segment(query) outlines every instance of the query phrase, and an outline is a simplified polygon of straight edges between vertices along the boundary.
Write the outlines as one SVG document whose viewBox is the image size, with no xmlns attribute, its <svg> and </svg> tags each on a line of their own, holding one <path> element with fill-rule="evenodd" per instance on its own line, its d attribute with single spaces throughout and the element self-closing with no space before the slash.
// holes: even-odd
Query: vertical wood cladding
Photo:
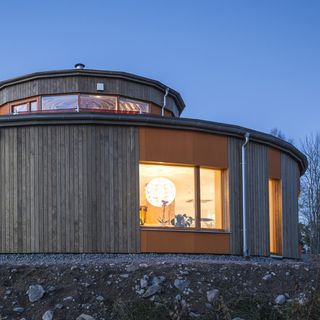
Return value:
<svg viewBox="0 0 320 320">
<path fill-rule="evenodd" d="M 135 99 L 151 102 L 158 106 L 162 106 L 165 92 L 159 88 L 146 84 L 119 78 L 98 77 L 86 76 L 82 75 L 66 76 L 62 75 L 58 77 L 49 77 L 41 79 L 33 79 L 23 82 L 13 84 L 0 90 L 0 105 L 13 101 L 40 95 L 65 94 L 80 93 L 78 92 L 85 93 L 97 94 L 96 84 L 101 82 L 105 84 L 105 89 L 104 94 L 118 95 Z M 173 96 L 170 93 L 167 99 L 166 110 L 178 117 L 180 113 L 181 113 Z"/>
<path fill-rule="evenodd" d="M 269 255 L 269 237 L 268 184 L 268 147 L 250 141 L 247 147 L 247 206 L 248 214 L 247 218 L 248 224 L 248 237 L 249 253 L 252 255 Z M 229 172 L 229 200 L 230 210 L 231 252 L 234 254 L 242 254 L 243 240 L 242 197 L 241 147 L 245 140 L 234 138 L 228 138 Z"/>
<path fill-rule="evenodd" d="M 138 252 L 140 244 L 138 213 L 139 209 L 138 194 L 138 129 L 126 127 L 71 125 L 59 125 L 55 126 L 21 127 L 0 129 L 0 172 L 1 178 L 0 191 L 0 246 L 1 252 Z"/>
<path fill-rule="evenodd" d="M 298 187 L 300 176 L 298 166 L 295 160 L 285 154 L 281 153 L 281 163 L 282 185 L 282 206 L 283 228 L 283 257 L 299 258 L 298 247 Z"/>
<path fill-rule="evenodd" d="M 247 185 L 248 191 L 247 195 L 248 215 L 248 231 L 249 251 L 251 255 L 261 255 L 265 256 L 270 254 L 269 243 L 269 213 L 268 190 L 268 147 L 254 142 L 250 142 L 247 147 Z"/>
</svg>

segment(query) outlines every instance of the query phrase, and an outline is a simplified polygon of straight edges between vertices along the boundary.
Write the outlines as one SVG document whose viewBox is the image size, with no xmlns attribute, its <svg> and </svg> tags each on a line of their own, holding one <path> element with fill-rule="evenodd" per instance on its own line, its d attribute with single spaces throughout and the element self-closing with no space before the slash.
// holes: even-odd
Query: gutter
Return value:
<svg viewBox="0 0 320 320">
<path fill-rule="evenodd" d="M 246 258 L 250 257 L 249 256 L 249 252 L 247 234 L 247 205 L 246 201 L 247 195 L 247 173 L 246 152 L 246 147 L 249 142 L 250 134 L 249 132 L 246 132 L 244 136 L 245 137 L 245 141 L 243 145 L 242 146 L 242 202 L 243 224 L 243 256 Z"/>
<path fill-rule="evenodd" d="M 170 88 L 169 90 L 168 86 L 165 91 L 165 94 L 163 98 L 163 105 L 161 110 L 161 114 L 162 118 L 164 116 L 164 112 L 166 105 L 167 96 L 168 96 Z"/>
</svg>

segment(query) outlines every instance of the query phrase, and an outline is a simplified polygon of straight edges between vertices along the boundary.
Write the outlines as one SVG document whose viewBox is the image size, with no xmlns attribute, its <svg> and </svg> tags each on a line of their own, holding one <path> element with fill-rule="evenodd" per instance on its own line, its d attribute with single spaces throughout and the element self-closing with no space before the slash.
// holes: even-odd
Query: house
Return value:
<svg viewBox="0 0 320 320">
<path fill-rule="evenodd" d="M 117 252 L 125 253 L 144 252 L 205 253 L 268 256 L 272 254 L 292 258 L 298 258 L 298 201 L 300 176 L 306 171 L 307 163 L 305 156 L 291 144 L 268 134 L 233 125 L 180 117 L 185 107 L 184 101 L 178 92 L 157 81 L 122 72 L 90 70 L 78 63 L 75 69 L 34 73 L 0 82 L 0 253 L 73 252 Z"/>
</svg>

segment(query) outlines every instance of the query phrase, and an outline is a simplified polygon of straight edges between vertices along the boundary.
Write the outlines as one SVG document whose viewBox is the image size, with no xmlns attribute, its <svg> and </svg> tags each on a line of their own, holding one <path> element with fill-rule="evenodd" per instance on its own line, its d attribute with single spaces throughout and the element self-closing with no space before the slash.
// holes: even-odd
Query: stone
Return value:
<svg viewBox="0 0 320 320">
<path fill-rule="evenodd" d="M 143 295 L 142 297 L 144 298 L 148 298 L 154 295 L 159 291 L 160 291 L 161 287 L 158 285 L 151 285 L 146 291 Z"/>
<path fill-rule="evenodd" d="M 139 268 L 139 267 L 133 264 L 129 264 L 131 265 L 127 265 L 125 269 L 126 269 L 127 272 L 133 272 L 138 270 Z"/>
<path fill-rule="evenodd" d="M 63 297 L 63 301 L 72 301 L 73 299 L 73 297 L 72 296 L 68 296 L 64 298 Z"/>
<path fill-rule="evenodd" d="M 40 300 L 43 296 L 45 292 L 45 291 L 41 285 L 37 284 L 33 285 L 30 285 L 28 291 L 27 290 L 28 297 L 30 302 L 34 302 Z"/>
<path fill-rule="evenodd" d="M 209 303 L 212 303 L 219 295 L 219 290 L 217 289 L 213 289 L 209 291 L 207 291 L 207 299 Z"/>
<path fill-rule="evenodd" d="M 8 288 L 5 292 L 5 295 L 11 295 L 12 291 L 9 289 Z"/>
<path fill-rule="evenodd" d="M 100 302 L 104 301 L 105 300 L 103 296 L 100 295 L 96 297 L 96 300 Z"/>
<path fill-rule="evenodd" d="M 286 302 L 286 298 L 285 295 L 278 295 L 275 300 L 275 303 L 279 305 L 281 305 L 285 303 Z"/>
<path fill-rule="evenodd" d="M 75 319 L 77 320 L 94 320 L 96 319 L 91 316 L 86 314 L 82 314 Z"/>
<path fill-rule="evenodd" d="M 42 319 L 43 320 L 52 320 L 53 318 L 53 312 L 52 310 L 48 310 L 43 314 Z"/>
<path fill-rule="evenodd" d="M 189 286 L 190 282 L 191 281 L 179 279 L 175 279 L 174 284 L 175 287 L 181 291 L 183 291 Z"/>
<path fill-rule="evenodd" d="M 121 274 L 120 276 L 121 278 L 125 278 L 125 279 L 129 277 L 129 274 Z"/>
<path fill-rule="evenodd" d="M 12 310 L 15 312 L 20 314 L 24 312 L 24 308 L 22 307 L 16 307 Z"/>
<path fill-rule="evenodd" d="M 142 288 L 146 288 L 148 286 L 148 282 L 147 279 L 143 278 L 141 279 L 140 280 L 140 287 Z"/>
<path fill-rule="evenodd" d="M 139 266 L 141 268 L 147 268 L 148 266 L 148 264 L 144 263 L 140 263 Z"/>
<path fill-rule="evenodd" d="M 54 308 L 57 309 L 63 309 L 64 307 L 64 305 L 62 304 L 56 304 Z"/>
<path fill-rule="evenodd" d="M 166 278 L 163 276 L 159 276 L 161 277 L 154 276 L 152 280 L 152 284 L 154 285 L 158 285 L 165 281 Z"/>
<path fill-rule="evenodd" d="M 272 274 L 268 274 L 264 275 L 264 277 L 262 279 L 262 280 L 267 281 L 271 279 L 272 278 Z"/>
<path fill-rule="evenodd" d="M 245 319 L 238 317 L 234 317 L 236 318 L 232 318 L 232 320 L 243 320 Z"/>
</svg>

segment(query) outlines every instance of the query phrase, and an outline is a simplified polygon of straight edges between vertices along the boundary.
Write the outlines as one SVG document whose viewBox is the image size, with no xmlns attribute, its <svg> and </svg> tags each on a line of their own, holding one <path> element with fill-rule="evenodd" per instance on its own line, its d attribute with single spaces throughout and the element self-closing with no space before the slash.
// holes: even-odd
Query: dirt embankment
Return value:
<svg viewBox="0 0 320 320">
<path fill-rule="evenodd" d="M 99 319 L 254 319 L 320 319 L 320 264 L 315 261 L 280 261 L 269 259 L 254 259 L 246 262 L 240 258 L 178 255 L 69 255 L 34 255 L 32 256 L 0 256 L 0 319 L 82 319 L 86 320 Z"/>
</svg>

